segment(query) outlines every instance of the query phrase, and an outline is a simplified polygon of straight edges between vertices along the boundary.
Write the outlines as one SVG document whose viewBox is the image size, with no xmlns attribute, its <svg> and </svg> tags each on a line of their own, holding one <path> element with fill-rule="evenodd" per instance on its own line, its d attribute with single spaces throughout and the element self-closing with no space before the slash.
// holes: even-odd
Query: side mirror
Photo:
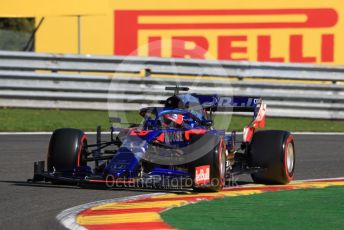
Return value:
<svg viewBox="0 0 344 230">
<path fill-rule="evenodd" d="M 213 121 L 211 120 L 204 120 L 203 122 L 202 120 L 202 125 L 210 127 L 213 125 Z"/>
</svg>

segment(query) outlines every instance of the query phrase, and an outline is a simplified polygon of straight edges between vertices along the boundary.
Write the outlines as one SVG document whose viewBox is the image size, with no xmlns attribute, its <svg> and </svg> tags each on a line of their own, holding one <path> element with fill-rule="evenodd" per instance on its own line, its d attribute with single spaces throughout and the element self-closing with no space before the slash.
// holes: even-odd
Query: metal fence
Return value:
<svg viewBox="0 0 344 230">
<path fill-rule="evenodd" d="M 274 116 L 336 119 L 344 119 L 344 68 L 314 65 L 269 63 L 236 62 L 220 61 L 139 57 L 101 56 L 76 55 L 46 54 L 0 51 L 0 106 L 7 107 L 59 108 L 104 110 L 116 108 L 122 110 L 136 110 L 140 107 L 155 104 L 160 100 L 165 99 L 169 92 L 164 91 L 165 86 L 178 84 L 190 87 L 192 92 L 203 93 L 216 93 L 220 95 L 234 95 L 261 96 L 268 105 L 268 115 Z M 137 76 L 140 72 L 144 77 Z"/>
</svg>

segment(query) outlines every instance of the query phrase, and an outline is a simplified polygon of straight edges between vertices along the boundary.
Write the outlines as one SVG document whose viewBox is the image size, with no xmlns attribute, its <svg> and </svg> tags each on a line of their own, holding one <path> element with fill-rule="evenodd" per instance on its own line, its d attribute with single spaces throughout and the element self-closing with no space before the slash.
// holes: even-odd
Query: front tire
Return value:
<svg viewBox="0 0 344 230">
<path fill-rule="evenodd" d="M 251 173 L 252 178 L 255 183 L 266 184 L 288 184 L 293 178 L 295 166 L 295 148 L 293 135 L 286 131 L 270 130 L 266 131 L 260 131 L 255 133 L 252 139 L 249 152 L 250 156 L 250 167 L 260 167 L 264 169 L 264 171 L 252 174 Z"/>
<path fill-rule="evenodd" d="M 86 151 L 87 140 L 86 136 L 83 131 L 76 129 L 66 128 L 58 129 L 54 131 L 51 137 L 49 145 L 48 157 L 47 162 L 48 167 L 48 171 L 62 171 L 60 172 L 72 171 L 77 168 L 86 165 L 86 157 L 85 153 Z"/>
</svg>

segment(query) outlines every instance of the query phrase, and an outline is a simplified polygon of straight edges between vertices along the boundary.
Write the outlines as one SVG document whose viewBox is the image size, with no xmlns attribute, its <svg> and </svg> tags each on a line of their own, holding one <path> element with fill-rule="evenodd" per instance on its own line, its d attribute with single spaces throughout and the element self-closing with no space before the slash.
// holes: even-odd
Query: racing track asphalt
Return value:
<svg viewBox="0 0 344 230">
<path fill-rule="evenodd" d="M 32 177 L 33 169 L 33 162 L 39 160 L 45 160 L 50 135 L 0 135 L 0 144 L 1 148 L 0 157 L 0 229 L 64 229 L 55 218 L 58 213 L 63 210 L 81 204 L 99 200 L 148 193 L 152 193 L 152 191 L 137 191 L 111 190 L 84 188 L 78 188 L 70 186 L 37 185 L 26 183 L 27 179 Z M 295 178 L 296 180 L 340 177 L 344 177 L 344 149 L 343 147 L 344 135 L 295 135 L 297 155 Z M 242 177 L 241 180 L 250 182 L 249 177 Z M 88 138 L 94 140 L 94 135 Z"/>
</svg>

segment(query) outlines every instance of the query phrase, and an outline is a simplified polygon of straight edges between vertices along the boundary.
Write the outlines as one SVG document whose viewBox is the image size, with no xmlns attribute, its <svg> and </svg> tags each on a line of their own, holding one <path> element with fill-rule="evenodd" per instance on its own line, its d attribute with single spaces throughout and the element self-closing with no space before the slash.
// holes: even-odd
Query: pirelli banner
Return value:
<svg viewBox="0 0 344 230">
<path fill-rule="evenodd" d="M 109 10 L 103 15 L 81 17 L 81 53 L 150 56 L 215 59 L 224 60 L 243 60 L 269 62 L 317 63 L 344 65 L 344 0 L 320 0 L 316 1 L 308 0 L 289 1 L 275 0 L 194 0 L 181 1 L 177 0 L 112 0 L 107 2 Z M 70 18 L 65 19 L 64 26 L 59 25 L 58 18 L 49 19 L 38 34 L 36 43 L 37 51 L 70 52 L 76 52 L 77 38 L 69 39 L 77 34 L 72 28 L 78 25 Z"/>
</svg>

